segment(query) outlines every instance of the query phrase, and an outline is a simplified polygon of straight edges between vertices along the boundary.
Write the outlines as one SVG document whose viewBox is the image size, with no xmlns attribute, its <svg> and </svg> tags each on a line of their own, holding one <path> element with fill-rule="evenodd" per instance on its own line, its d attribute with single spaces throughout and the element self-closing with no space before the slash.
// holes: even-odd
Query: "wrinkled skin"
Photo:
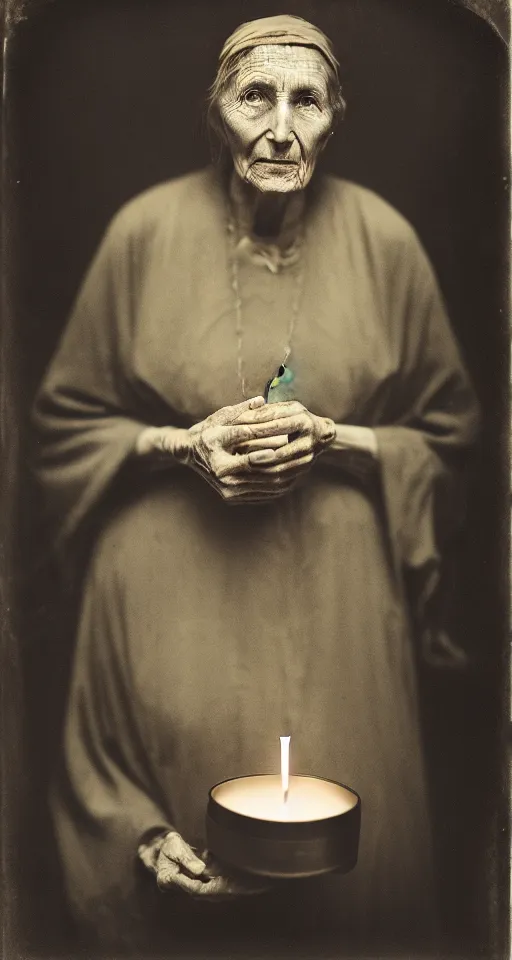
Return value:
<svg viewBox="0 0 512 960">
<path fill-rule="evenodd" d="M 277 497 L 289 491 L 310 467 L 316 457 L 333 440 L 335 428 L 332 421 L 310 414 L 300 403 L 292 402 L 269 405 L 260 397 L 222 408 L 187 431 L 169 427 L 151 429 L 140 437 L 139 453 L 143 453 L 142 444 L 160 452 L 165 462 L 167 456 L 194 469 L 228 502 L 256 502 Z"/>
<path fill-rule="evenodd" d="M 178 832 L 170 831 L 169 833 L 155 836 L 150 841 L 139 846 L 138 855 L 145 866 L 155 876 L 158 887 L 162 890 L 180 890 L 194 897 L 210 899 L 216 901 L 226 900 L 234 896 L 253 895 L 264 892 L 269 887 L 260 880 L 236 873 L 230 875 L 222 874 L 212 857 L 206 851 L 199 857 Z"/>
<path fill-rule="evenodd" d="M 328 66 L 319 51 L 307 47 L 262 45 L 248 52 L 221 98 L 219 105 L 220 118 L 227 143 L 232 155 L 235 170 L 241 180 L 261 192 L 288 193 L 304 189 L 310 181 L 319 155 L 327 141 L 333 125 L 333 111 L 330 105 L 328 90 Z"/>
<path fill-rule="evenodd" d="M 235 170 L 246 191 L 245 197 L 252 212 L 255 233 L 268 236 L 278 233 L 286 205 L 311 179 L 318 157 L 332 130 L 333 113 L 329 97 L 327 64 L 318 50 L 296 46 L 262 45 L 248 52 L 221 98 L 219 105 L 220 118 Z M 188 465 L 202 476 L 227 502 L 256 502 L 271 499 L 289 492 L 335 438 L 333 421 L 313 415 L 297 402 L 266 405 L 261 397 L 231 407 L 223 408 L 187 431 L 165 428 L 146 431 L 138 445 L 138 453 L 159 452 Z"/>
</svg>

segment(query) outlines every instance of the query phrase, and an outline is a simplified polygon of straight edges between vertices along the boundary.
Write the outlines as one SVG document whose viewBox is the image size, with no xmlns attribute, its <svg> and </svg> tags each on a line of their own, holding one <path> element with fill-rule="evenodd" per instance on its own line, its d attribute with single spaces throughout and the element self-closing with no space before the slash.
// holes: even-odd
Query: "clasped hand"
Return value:
<svg viewBox="0 0 512 960">
<path fill-rule="evenodd" d="M 231 502 L 251 502 L 270 499 L 287 493 L 309 469 L 317 456 L 331 443 L 335 436 L 334 421 L 310 413 L 303 405 L 295 401 L 267 404 L 261 396 L 232 406 L 224 407 L 186 431 L 170 430 L 167 437 L 165 427 L 159 431 L 158 447 L 163 453 L 167 449 L 180 461 L 190 466 L 203 476 L 217 491 L 224 500 Z"/>
</svg>

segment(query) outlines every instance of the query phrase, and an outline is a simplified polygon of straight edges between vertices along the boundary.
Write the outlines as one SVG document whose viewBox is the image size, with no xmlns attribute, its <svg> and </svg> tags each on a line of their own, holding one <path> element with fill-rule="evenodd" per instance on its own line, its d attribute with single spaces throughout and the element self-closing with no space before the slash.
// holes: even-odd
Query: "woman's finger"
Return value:
<svg viewBox="0 0 512 960">
<path fill-rule="evenodd" d="M 192 425 L 189 429 L 189 434 L 196 435 L 209 427 L 221 426 L 226 425 L 236 420 L 239 415 L 243 416 L 254 408 L 265 405 L 265 401 L 263 397 L 259 396 L 242 401 L 238 404 L 225 406 L 221 408 L 202 420 Z"/>
<path fill-rule="evenodd" d="M 212 881 L 193 878 L 182 872 L 178 864 L 168 861 L 168 863 L 159 870 L 157 876 L 157 883 L 160 889 L 166 890 L 173 887 L 177 887 L 187 893 L 193 895 L 200 895 L 205 887 Z"/>
<path fill-rule="evenodd" d="M 283 401 L 270 404 L 266 403 L 242 412 L 238 415 L 237 421 L 249 424 L 267 422 L 276 419 L 281 419 L 287 417 L 301 415 L 307 412 L 306 408 L 298 401 Z"/>
<path fill-rule="evenodd" d="M 239 474 L 233 467 L 233 463 L 237 468 L 243 457 L 233 457 L 223 454 L 221 461 L 221 466 L 217 465 L 217 473 L 206 469 L 199 464 L 193 464 L 194 470 L 227 502 L 242 499 L 257 502 L 281 495 L 289 490 L 293 484 L 293 477 L 287 477 L 285 481 L 279 477 L 266 478 L 261 475 L 241 468 Z M 226 467 L 225 465 L 226 455 L 232 463 Z M 222 477 L 218 472 L 223 473 L 223 465 L 226 472 Z"/>
<path fill-rule="evenodd" d="M 222 497 L 226 503 L 263 503 L 278 499 L 289 492 L 292 488 L 294 484 L 278 486 L 274 485 L 270 488 L 255 488 L 245 489 L 225 487 L 220 491 Z"/>
<path fill-rule="evenodd" d="M 212 454 L 211 459 L 211 470 L 217 479 L 223 481 L 225 478 L 243 474 L 250 474 L 252 467 L 249 458 L 250 454 L 234 454 L 224 449 L 220 449 Z"/>
<path fill-rule="evenodd" d="M 203 470 L 197 470 L 201 475 L 215 491 L 219 493 L 225 498 L 231 497 L 243 493 L 254 492 L 258 498 L 273 494 L 278 494 L 285 491 L 290 484 L 276 477 L 271 478 L 249 473 L 228 475 L 224 478 L 220 479 L 214 475 Z"/>
<path fill-rule="evenodd" d="M 161 848 L 160 856 L 176 863 L 183 867 L 194 876 L 200 876 L 206 870 L 206 864 L 197 856 L 189 845 L 179 833 L 173 831 L 167 835 Z"/>
<path fill-rule="evenodd" d="M 308 427 L 308 421 L 304 416 L 278 420 L 272 420 L 267 422 L 251 424 L 227 425 L 221 428 L 218 436 L 214 437 L 215 442 L 219 443 L 221 448 L 230 452 L 244 443 L 262 438 L 280 436 L 294 432 L 304 432 Z"/>
<path fill-rule="evenodd" d="M 246 424 L 234 425 L 229 425 L 222 428 L 219 434 L 215 439 L 218 449 L 231 454 L 242 445 L 251 441 L 271 437 L 287 435 L 294 433 L 311 433 L 312 427 L 310 419 L 307 415 L 302 414 L 293 417 L 250 425 Z M 239 459 L 243 459 L 243 454 Z"/>
<path fill-rule="evenodd" d="M 246 454 L 258 450 L 266 449 L 273 450 L 285 445 L 288 443 L 288 434 L 284 434 L 280 435 L 255 439 L 242 444 L 234 450 L 235 453 L 240 454 Z"/>
<path fill-rule="evenodd" d="M 313 452 L 313 441 L 310 434 L 301 434 L 297 438 L 275 450 L 269 451 L 257 451 L 249 454 L 249 462 L 254 469 L 271 467 L 278 464 L 299 459 L 308 454 Z"/>
<path fill-rule="evenodd" d="M 224 499 L 231 499 L 252 497 L 259 499 L 268 499 L 273 497 L 280 496 L 287 492 L 291 489 L 290 485 L 273 483 L 271 486 L 251 486 L 245 485 L 242 487 L 223 487 L 220 491 Z"/>
<path fill-rule="evenodd" d="M 223 480 L 227 477 L 232 477 L 242 474 L 249 474 L 254 471 L 256 476 L 259 472 L 261 467 L 274 465 L 288 459 L 303 455 L 312 449 L 311 437 L 303 434 L 287 445 L 280 446 L 277 450 L 262 450 L 247 454 L 234 454 L 224 449 L 220 449 L 213 453 L 211 459 L 211 467 L 212 471 L 218 479 Z M 301 439 L 303 442 L 295 446 Z"/>
<path fill-rule="evenodd" d="M 293 415 L 280 418 L 273 418 L 269 421 L 265 421 L 248 425 L 244 425 L 242 429 L 251 430 L 252 436 L 256 438 L 268 436 L 272 436 L 299 433 L 313 433 L 313 423 L 308 413 L 301 412 Z"/>
<path fill-rule="evenodd" d="M 218 424 L 229 424 L 253 410 L 266 405 L 263 397 L 259 396 L 242 401 L 238 404 L 225 406 L 212 415 L 212 421 Z"/>
<path fill-rule="evenodd" d="M 258 472 L 264 477 L 272 477 L 277 481 L 280 476 L 284 482 L 289 477 L 295 478 L 306 471 L 311 465 L 315 458 L 313 452 L 308 452 L 302 456 L 294 459 L 268 466 L 262 466 Z"/>
</svg>

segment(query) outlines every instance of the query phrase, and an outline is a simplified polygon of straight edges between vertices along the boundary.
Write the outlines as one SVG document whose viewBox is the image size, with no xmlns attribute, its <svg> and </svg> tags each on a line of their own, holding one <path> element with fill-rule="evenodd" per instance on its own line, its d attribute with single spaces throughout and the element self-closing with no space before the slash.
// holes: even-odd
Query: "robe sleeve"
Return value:
<svg viewBox="0 0 512 960">
<path fill-rule="evenodd" d="M 432 622 L 439 588 L 442 551 L 463 517 L 463 480 L 469 453 L 478 433 L 479 414 L 476 399 L 448 320 L 445 307 L 433 269 L 417 238 L 412 234 L 403 248 L 395 277 L 389 311 L 396 309 L 400 315 L 391 318 L 400 338 L 400 369 L 392 390 L 387 421 L 375 429 L 378 444 L 385 518 L 391 555 L 397 577 L 405 586 L 412 604 L 412 615 L 422 634 L 424 655 L 434 663 L 438 651 L 441 661 L 456 651 L 440 625 Z"/>
<path fill-rule="evenodd" d="M 60 767 L 54 782 L 51 799 L 58 844 L 63 861 L 74 865 L 67 875 L 67 894 L 74 916 L 91 935 L 100 934 L 103 941 L 126 936 L 128 944 L 144 926 L 144 912 L 153 910 L 159 897 L 155 879 L 138 860 L 137 852 L 140 841 L 151 832 L 172 830 L 171 810 L 167 809 L 149 760 L 144 725 L 139 712 L 132 706 L 136 700 L 131 679 L 131 664 L 125 641 L 122 592 L 114 570 L 107 589 L 104 576 L 92 565 L 85 591 L 80 624 L 89 641 L 82 645 L 79 635 L 64 735 L 64 749 Z M 94 930 L 89 929 L 92 917 Z"/>
<path fill-rule="evenodd" d="M 57 543 L 74 533 L 87 513 L 95 506 L 133 450 L 138 434 L 148 424 L 141 422 L 126 374 L 132 332 L 136 283 L 134 277 L 135 245 L 121 212 L 114 219 L 106 233 L 78 294 L 69 322 L 37 396 L 33 415 L 37 439 L 36 468 L 44 491 L 47 515 L 57 533 Z"/>
</svg>

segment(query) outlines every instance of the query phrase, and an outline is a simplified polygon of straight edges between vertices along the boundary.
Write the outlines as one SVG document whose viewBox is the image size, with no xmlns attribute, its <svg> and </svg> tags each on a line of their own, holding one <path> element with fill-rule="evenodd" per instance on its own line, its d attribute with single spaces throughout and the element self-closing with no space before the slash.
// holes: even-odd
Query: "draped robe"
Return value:
<svg viewBox="0 0 512 960">
<path fill-rule="evenodd" d="M 292 772 L 321 775 L 353 786 L 363 798 L 359 864 L 352 873 L 322 881 L 323 924 L 376 932 L 397 929 L 405 916 L 414 927 L 427 913 L 431 880 L 430 827 L 419 718 L 415 662 L 424 612 L 435 589 L 444 534 L 454 510 L 452 480 L 476 430 L 475 403 L 431 265 L 410 225 L 379 196 L 347 181 L 326 176 L 309 187 L 302 263 L 276 274 L 247 261 L 238 265 L 244 329 L 242 347 L 249 396 L 260 394 L 282 359 L 298 269 L 304 269 L 303 288 L 291 357 L 296 398 L 315 414 L 374 428 L 379 450 L 376 474 L 366 486 L 320 457 L 299 488 L 268 504 L 227 505 L 204 480 L 183 465 L 155 473 L 135 463 L 132 449 L 145 425 L 189 426 L 226 404 L 240 402 L 235 312 L 226 231 L 226 201 L 221 177 L 209 169 L 159 185 L 128 203 L 112 221 L 88 272 L 36 403 L 41 478 L 63 550 L 108 499 L 109 508 L 96 539 L 85 579 L 60 772 L 53 798 L 55 826 L 71 908 L 85 924 L 112 932 L 136 915 L 141 881 L 135 855 L 139 839 L 148 829 L 174 826 L 189 842 L 201 846 L 208 789 L 220 779 L 277 770 L 279 734 L 292 735 Z"/>
</svg>

